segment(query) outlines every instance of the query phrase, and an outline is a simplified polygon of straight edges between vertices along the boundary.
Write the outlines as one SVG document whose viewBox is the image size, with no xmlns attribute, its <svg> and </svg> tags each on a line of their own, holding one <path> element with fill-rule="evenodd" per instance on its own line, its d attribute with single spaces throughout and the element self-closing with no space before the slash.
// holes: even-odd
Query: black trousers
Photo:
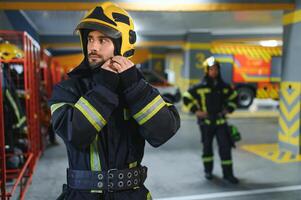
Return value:
<svg viewBox="0 0 301 200">
<path fill-rule="evenodd" d="M 216 137 L 218 146 L 219 154 L 221 161 L 222 166 L 224 175 L 227 174 L 232 174 L 232 162 L 231 149 L 232 147 L 229 133 L 227 131 L 227 126 L 228 125 L 225 124 L 221 125 L 200 125 L 201 135 L 201 140 L 203 144 L 203 160 L 206 174 L 207 173 L 211 173 L 213 169 L 213 140 L 216 135 Z"/>
</svg>

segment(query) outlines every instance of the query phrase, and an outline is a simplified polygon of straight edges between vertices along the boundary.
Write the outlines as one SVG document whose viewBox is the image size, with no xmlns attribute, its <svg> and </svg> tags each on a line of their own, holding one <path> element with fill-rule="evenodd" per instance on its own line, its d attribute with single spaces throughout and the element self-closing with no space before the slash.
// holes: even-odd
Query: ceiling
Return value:
<svg viewBox="0 0 301 200">
<path fill-rule="evenodd" d="M 282 34 L 282 11 L 253 11 L 211 12 L 147 12 L 130 12 L 130 14 L 134 20 L 137 33 L 142 36 L 161 35 L 182 35 L 190 31 L 207 31 L 219 34 L 262 34 L 269 33 Z M 23 13 L 31 23 L 36 30 L 41 35 L 72 35 L 73 31 L 77 24 L 84 15 L 85 11 L 24 11 Z"/>
<path fill-rule="evenodd" d="M 244 35 L 258 38 L 263 37 L 276 37 L 281 38 L 283 29 L 282 20 L 283 10 L 291 9 L 290 7 L 284 8 L 276 7 L 265 10 L 264 7 L 260 8 L 253 6 L 248 9 L 249 2 L 264 5 L 281 4 L 282 0 L 265 0 L 265 2 L 254 0 L 245 1 L 241 0 L 187 0 L 186 4 L 181 0 L 184 6 L 191 5 L 187 10 L 177 11 L 173 10 L 165 11 L 154 11 L 154 8 L 162 6 L 161 0 L 152 0 L 150 8 L 142 4 L 150 5 L 150 1 L 137 1 L 140 7 L 136 8 L 133 0 L 126 4 L 124 0 L 120 0 L 127 8 L 134 21 L 136 30 L 138 37 L 138 41 L 144 41 L 155 40 L 150 38 L 157 40 L 184 40 L 187 33 L 192 32 L 209 32 L 221 38 L 229 36 L 233 38 L 240 38 Z M 65 43 L 69 42 L 78 43 L 78 36 L 73 34 L 74 29 L 79 21 L 85 14 L 86 10 L 79 6 L 87 6 L 88 3 L 97 3 L 94 1 L 62 0 L 60 3 L 66 7 L 63 8 L 54 2 L 47 7 L 47 1 L 31 0 L 29 5 L 23 4 L 15 4 L 16 0 L 10 0 L 11 7 L 8 6 L 7 9 L 16 10 L 20 9 L 21 13 L 41 37 L 41 43 Z M 232 7 L 225 7 L 216 11 L 212 10 L 209 3 L 206 4 L 209 9 L 197 8 L 193 11 L 194 7 L 210 1 L 225 5 L 230 3 L 224 2 L 239 2 L 243 7 L 242 11 L 238 11 L 235 8 L 230 11 L 224 11 Z M 70 48 L 68 49 L 79 49 L 80 45 L 65 47 L 62 45 L 56 49 Z M 283 0 L 290 6 L 292 5 L 292 0 Z M 169 0 L 163 0 L 166 5 Z M 176 6 L 177 10 L 182 6 Z M 67 5 L 70 5 L 69 10 Z M 168 5 L 164 8 L 169 8 Z M 36 4 L 37 7 L 33 8 Z"/>
</svg>

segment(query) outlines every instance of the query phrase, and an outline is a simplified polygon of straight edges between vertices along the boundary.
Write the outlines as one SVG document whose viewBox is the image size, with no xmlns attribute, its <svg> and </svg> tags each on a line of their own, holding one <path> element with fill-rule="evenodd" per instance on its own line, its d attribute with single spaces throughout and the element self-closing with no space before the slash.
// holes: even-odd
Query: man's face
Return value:
<svg viewBox="0 0 301 200">
<path fill-rule="evenodd" d="M 219 69 L 218 71 L 218 66 L 216 65 L 212 65 L 214 66 L 209 67 L 208 72 L 209 77 L 213 78 L 214 79 L 218 77 Z"/>
<path fill-rule="evenodd" d="M 88 35 L 88 41 L 87 45 L 88 59 L 89 64 L 92 69 L 96 67 L 100 66 L 106 61 L 114 56 L 114 45 L 111 39 L 99 31 L 91 31 Z"/>
</svg>

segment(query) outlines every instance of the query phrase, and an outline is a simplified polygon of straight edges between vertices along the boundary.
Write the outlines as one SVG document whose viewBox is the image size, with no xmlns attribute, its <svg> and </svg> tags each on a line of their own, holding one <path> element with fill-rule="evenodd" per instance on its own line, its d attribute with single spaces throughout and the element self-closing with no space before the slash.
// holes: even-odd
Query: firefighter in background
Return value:
<svg viewBox="0 0 301 200">
<path fill-rule="evenodd" d="M 203 79 L 200 83 L 193 86 L 186 92 L 184 93 L 183 98 L 184 104 L 188 107 L 190 111 L 196 115 L 201 132 L 201 140 L 203 144 L 203 161 L 206 179 L 211 180 L 213 177 L 212 173 L 213 169 L 213 142 L 214 136 L 216 136 L 219 149 L 219 152 L 223 174 L 223 178 L 229 182 L 235 184 L 239 182 L 233 173 L 233 167 L 231 153 L 232 145 L 230 135 L 227 131 L 227 127 L 226 114 L 233 112 L 236 107 L 236 101 L 237 93 L 227 84 L 223 80 L 221 76 L 219 62 L 213 57 L 209 57 L 204 61 L 205 75 Z"/>
<path fill-rule="evenodd" d="M 82 199 L 97 200 L 142 200 L 152 199 L 144 184 L 147 174 L 147 168 L 141 165 L 144 152 L 145 140 L 155 147 L 160 146 L 175 134 L 180 125 L 179 115 L 175 107 L 162 98 L 158 91 L 146 82 L 135 66 L 128 58 L 134 54 L 134 44 L 136 40 L 132 19 L 125 10 L 110 2 L 104 2 L 92 9 L 80 22 L 77 28 L 80 34 L 84 56 L 82 63 L 68 74 L 69 78 L 55 86 L 49 103 L 51 107 L 52 119 L 54 130 L 63 140 L 67 148 L 69 165 L 67 172 L 67 186 L 60 197 L 61 199 L 84 200 Z"/>
</svg>

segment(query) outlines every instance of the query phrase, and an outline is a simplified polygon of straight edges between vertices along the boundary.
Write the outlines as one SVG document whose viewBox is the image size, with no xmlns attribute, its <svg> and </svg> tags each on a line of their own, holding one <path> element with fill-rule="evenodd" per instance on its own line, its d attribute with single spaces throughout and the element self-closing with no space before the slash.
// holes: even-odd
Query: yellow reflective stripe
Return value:
<svg viewBox="0 0 301 200">
<path fill-rule="evenodd" d="M 222 160 L 221 164 L 224 165 L 232 165 L 232 160 Z"/>
<path fill-rule="evenodd" d="M 211 121 L 207 119 L 204 120 L 205 124 L 206 124 L 210 125 L 211 123 Z"/>
<path fill-rule="evenodd" d="M 72 105 L 74 104 L 66 103 L 58 103 L 51 105 L 50 110 L 51 108 L 51 115 L 59 108 L 65 105 L 66 104 L 74 106 Z"/>
<path fill-rule="evenodd" d="M 129 120 L 130 118 L 130 113 L 129 109 L 124 108 L 123 111 L 124 116 L 124 120 Z"/>
<path fill-rule="evenodd" d="M 98 136 L 97 134 L 94 140 L 90 146 L 90 161 L 91 171 L 101 171 L 101 166 L 98 150 Z M 104 191 L 100 190 L 91 190 L 92 193 L 101 193 Z"/>
<path fill-rule="evenodd" d="M 169 107 L 174 105 L 170 103 L 168 103 L 166 102 L 166 105 Z"/>
<path fill-rule="evenodd" d="M 145 123 L 146 122 L 151 118 L 163 107 L 165 107 L 163 106 L 167 104 L 163 101 L 162 103 L 161 103 L 151 112 L 142 120 L 141 120 L 139 124 L 141 125 Z"/>
<path fill-rule="evenodd" d="M 76 108 L 82 112 L 82 113 L 94 127 L 97 131 L 99 131 L 105 126 L 106 122 L 104 119 L 96 110 L 89 102 L 82 97 L 81 97 L 77 103 L 75 105 Z"/>
<path fill-rule="evenodd" d="M 26 119 L 26 118 L 27 117 L 23 116 L 16 125 L 17 128 L 21 127 L 23 124 L 24 122 L 25 124 Z"/>
<path fill-rule="evenodd" d="M 225 119 L 220 119 L 216 121 L 217 126 L 218 125 L 221 125 L 225 123 Z"/>
<path fill-rule="evenodd" d="M 105 120 L 99 112 L 88 102 L 85 98 L 81 97 L 80 100 L 81 101 L 87 106 L 88 106 L 88 108 L 92 111 L 95 116 L 96 114 L 96 116 L 102 123 L 104 126 L 106 123 L 106 121 Z"/>
<path fill-rule="evenodd" d="M 209 88 L 205 88 L 203 89 L 198 89 L 197 92 L 201 97 L 201 110 L 206 112 L 207 111 L 206 104 L 206 93 L 209 93 L 210 91 L 210 89 Z"/>
<path fill-rule="evenodd" d="M 191 109 L 194 105 L 198 107 L 196 99 L 194 99 L 194 98 L 189 92 L 185 92 L 183 95 L 183 97 L 185 97 L 191 100 L 191 102 L 190 103 L 185 105 L 185 106 L 188 110 L 192 110 Z"/>
<path fill-rule="evenodd" d="M 98 151 L 98 136 L 97 134 L 94 140 L 90 146 L 90 158 L 91 170 L 94 171 L 101 171 L 101 167 Z"/>
<path fill-rule="evenodd" d="M 133 162 L 129 164 L 129 168 L 133 168 L 137 166 L 137 161 L 136 161 L 134 162 Z"/>
<path fill-rule="evenodd" d="M 192 102 L 187 105 L 186 106 L 188 110 L 192 110 L 190 109 L 194 106 L 198 106 L 194 103 Z"/>
<path fill-rule="evenodd" d="M 213 157 L 212 156 L 210 157 L 205 157 L 201 158 L 203 159 L 203 162 L 213 162 Z"/>
<path fill-rule="evenodd" d="M 189 99 L 194 100 L 193 96 L 188 92 L 184 92 L 183 97 L 185 97 Z"/>
<path fill-rule="evenodd" d="M 147 195 L 147 200 L 152 200 L 152 197 L 150 192 L 148 192 Z"/>
<path fill-rule="evenodd" d="M 6 89 L 6 95 L 15 112 L 16 118 L 17 116 L 18 122 L 20 119 L 20 115 L 19 110 L 17 106 L 15 101 L 11 95 L 8 89 Z"/>
<path fill-rule="evenodd" d="M 237 96 L 237 92 L 235 90 L 228 98 L 228 100 L 232 100 L 236 98 Z"/>
<path fill-rule="evenodd" d="M 237 105 L 236 104 L 232 102 L 228 102 L 228 106 L 229 106 L 235 109 L 236 107 L 237 109 Z"/>
<path fill-rule="evenodd" d="M 145 123 L 146 122 L 157 113 L 160 109 L 166 105 L 165 101 L 162 99 L 160 95 L 159 95 L 147 105 L 140 111 L 136 114 L 133 116 L 137 122 L 141 125 Z"/>
</svg>

